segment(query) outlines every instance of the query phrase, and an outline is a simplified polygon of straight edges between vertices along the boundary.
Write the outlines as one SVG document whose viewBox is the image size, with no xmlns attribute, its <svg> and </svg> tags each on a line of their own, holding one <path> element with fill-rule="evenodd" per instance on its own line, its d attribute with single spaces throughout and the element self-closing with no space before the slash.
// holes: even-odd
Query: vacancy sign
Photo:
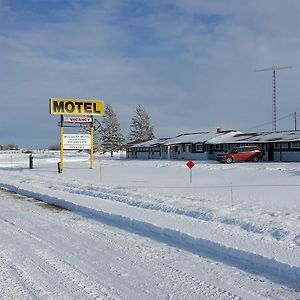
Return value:
<svg viewBox="0 0 300 300">
<path fill-rule="evenodd" d="M 69 117 L 64 116 L 64 122 L 77 123 L 90 123 L 92 122 L 92 118 L 90 117 L 86 117 L 76 116 L 72 117 L 68 116 Z"/>
<path fill-rule="evenodd" d="M 64 134 L 63 137 L 63 149 L 66 150 L 81 150 L 90 149 L 91 143 L 91 135 L 89 134 Z"/>
</svg>

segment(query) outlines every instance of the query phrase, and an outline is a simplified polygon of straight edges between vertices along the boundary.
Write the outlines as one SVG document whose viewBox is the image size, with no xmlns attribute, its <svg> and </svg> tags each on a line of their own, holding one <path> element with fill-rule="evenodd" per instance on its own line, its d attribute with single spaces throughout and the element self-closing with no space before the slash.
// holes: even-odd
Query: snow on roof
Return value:
<svg viewBox="0 0 300 300">
<path fill-rule="evenodd" d="M 279 142 L 300 141 L 300 131 L 288 131 L 274 132 L 248 133 L 244 133 L 237 131 L 229 130 L 231 131 L 211 132 L 185 133 L 172 138 L 159 138 L 146 141 L 136 144 L 132 145 L 131 148 L 140 147 L 153 147 L 157 145 L 165 145 L 167 146 L 179 144 L 188 144 L 203 143 L 212 144 L 235 143 L 256 143 Z"/>
<path fill-rule="evenodd" d="M 154 146 L 160 144 L 161 144 L 166 140 L 168 139 L 166 138 L 156 138 L 158 139 L 153 139 L 146 141 L 144 141 L 144 142 L 132 145 L 131 148 L 142 147 L 149 147 Z"/>
<path fill-rule="evenodd" d="M 180 144 L 197 143 L 202 143 L 206 141 L 215 135 L 215 133 L 207 132 L 201 132 L 197 133 L 188 133 L 182 134 L 172 138 L 166 140 L 163 144 L 166 145 Z"/>
<path fill-rule="evenodd" d="M 296 141 L 300 141 L 300 131 L 282 131 L 280 132 L 269 132 L 253 133 L 231 132 L 224 135 L 218 135 L 211 139 L 207 141 L 208 144 L 212 144 L 233 143 L 252 143 L 275 142 L 283 142 Z"/>
<path fill-rule="evenodd" d="M 242 132 L 236 131 L 227 131 L 223 132 L 217 133 L 212 138 L 207 141 L 207 144 L 216 144 L 229 143 L 233 143 L 232 141 L 233 137 L 239 134 L 242 134 Z"/>
</svg>

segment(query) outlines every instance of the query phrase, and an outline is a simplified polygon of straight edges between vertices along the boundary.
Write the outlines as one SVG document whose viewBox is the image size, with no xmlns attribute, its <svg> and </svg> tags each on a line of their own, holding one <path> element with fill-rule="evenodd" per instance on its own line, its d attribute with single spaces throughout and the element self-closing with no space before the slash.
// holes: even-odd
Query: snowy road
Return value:
<svg viewBox="0 0 300 300">
<path fill-rule="evenodd" d="M 0 190 L 0 297 L 4 299 L 299 299 L 297 292 L 269 281 L 264 278 L 182 250 L 166 243 L 155 241 L 134 233 L 111 227 L 35 200 Z"/>
</svg>

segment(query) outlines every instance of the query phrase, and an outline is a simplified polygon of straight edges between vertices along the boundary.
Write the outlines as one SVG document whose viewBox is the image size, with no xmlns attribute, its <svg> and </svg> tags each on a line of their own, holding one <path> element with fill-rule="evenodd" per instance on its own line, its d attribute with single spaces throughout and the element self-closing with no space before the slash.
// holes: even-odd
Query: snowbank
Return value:
<svg viewBox="0 0 300 300">
<path fill-rule="evenodd" d="M 246 240 L 241 237 L 223 232 L 223 243 L 219 242 L 219 233 L 210 227 L 213 227 L 202 222 L 196 222 L 183 216 L 179 218 L 167 213 L 161 213 L 150 211 L 144 212 L 142 208 L 132 207 L 125 209 L 111 205 L 93 205 L 84 206 L 80 202 L 61 199 L 56 197 L 31 191 L 12 185 L 4 184 L 0 184 L 1 188 L 26 196 L 34 198 L 66 209 L 117 227 L 133 231 L 139 234 L 168 243 L 173 244 L 183 249 L 218 260 L 223 263 L 232 265 L 240 268 L 244 268 L 248 271 L 261 274 L 276 281 L 295 287 L 300 287 L 300 264 L 293 265 L 296 259 L 299 264 L 299 256 L 297 259 L 297 253 L 292 251 L 288 254 L 279 250 L 287 251 L 287 249 L 281 249 L 273 247 L 265 241 L 257 241 L 254 248 L 252 240 Z M 270 248 L 273 248 L 271 252 L 278 256 L 269 256 L 265 253 L 270 253 Z M 122 214 L 119 214 L 121 208 Z M 122 206 L 119 202 L 117 205 Z M 193 229 L 197 226 L 196 230 Z"/>
</svg>

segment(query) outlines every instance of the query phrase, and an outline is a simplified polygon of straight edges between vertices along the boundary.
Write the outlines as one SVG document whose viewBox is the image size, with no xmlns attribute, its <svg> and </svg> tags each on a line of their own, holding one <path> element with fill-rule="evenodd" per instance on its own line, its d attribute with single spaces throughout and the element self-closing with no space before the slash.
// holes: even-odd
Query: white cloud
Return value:
<svg viewBox="0 0 300 300">
<path fill-rule="evenodd" d="M 44 136 L 49 137 L 49 146 L 57 137 L 57 118 L 48 115 L 48 97 L 102 98 L 113 106 L 118 115 L 126 134 L 136 105 L 141 102 L 151 114 L 156 133 L 160 136 L 173 135 L 185 130 L 196 131 L 219 126 L 240 129 L 271 121 L 271 73 L 255 73 L 254 69 L 276 65 L 292 65 L 294 69 L 278 72 L 278 117 L 300 110 L 296 92 L 299 69 L 298 57 L 300 45 L 298 32 L 300 3 L 296 1 L 195 1 L 191 0 L 179 1 L 164 0 L 147 2 L 144 7 L 133 1 L 89 1 L 88 6 L 80 1 L 71 1 L 72 5 L 58 11 L 54 18 L 43 22 L 37 21 L 24 27 L 18 22 L 24 18 L 22 11 L 9 11 L 7 2 L 0 0 L 0 16 L 5 29 L 0 31 L 1 58 L 0 86 L 2 93 L 2 104 L 1 120 L 16 127 L 10 134 L 16 138 L 15 142 L 25 134 L 29 143 L 42 140 Z M 282 124 L 282 129 L 292 128 L 292 120 Z M 12 15 L 14 22 L 4 24 Z M 8 131 L 1 129 L 1 137 Z M 271 129 L 271 125 L 263 129 Z"/>
</svg>

